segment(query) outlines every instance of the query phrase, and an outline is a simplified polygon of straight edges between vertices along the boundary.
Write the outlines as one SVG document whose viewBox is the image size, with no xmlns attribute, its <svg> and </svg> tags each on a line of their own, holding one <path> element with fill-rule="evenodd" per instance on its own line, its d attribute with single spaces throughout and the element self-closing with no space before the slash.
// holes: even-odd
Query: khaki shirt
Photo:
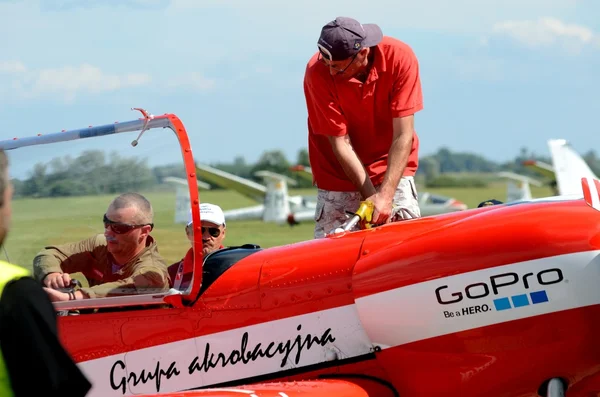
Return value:
<svg viewBox="0 0 600 397">
<path fill-rule="evenodd" d="M 80 289 L 91 298 L 138 294 L 165 292 L 169 289 L 169 280 L 166 261 L 158 254 L 157 244 L 151 236 L 147 237 L 146 247 L 136 256 L 113 273 L 113 266 L 112 255 L 108 252 L 106 238 L 103 233 L 75 243 L 48 246 L 38 253 L 33 262 L 34 277 L 41 281 L 48 274 L 53 272 L 66 273 L 82 272 L 89 282 L 89 287 Z"/>
</svg>

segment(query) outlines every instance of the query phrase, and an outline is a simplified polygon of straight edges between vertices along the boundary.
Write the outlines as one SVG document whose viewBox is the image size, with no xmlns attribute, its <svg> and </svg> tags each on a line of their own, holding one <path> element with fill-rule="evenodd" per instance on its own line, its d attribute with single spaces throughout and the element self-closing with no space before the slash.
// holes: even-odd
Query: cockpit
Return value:
<svg viewBox="0 0 600 397">
<path fill-rule="evenodd" d="M 174 288 L 167 270 L 169 266 L 180 262 L 190 250 L 202 250 L 202 236 L 187 233 L 186 226 L 192 213 L 193 203 L 210 200 L 210 186 L 196 178 L 195 165 L 186 136 L 177 136 L 179 129 L 167 116 L 156 117 L 143 113 L 144 117 L 131 121 L 15 138 L 0 142 L 9 159 L 9 176 L 14 187 L 12 225 L 4 244 L 3 259 L 29 269 L 39 281 L 51 290 L 52 301 L 58 309 L 78 309 L 135 305 L 164 305 L 166 295 L 187 295 L 191 290 L 184 283 Z M 249 244 L 219 250 L 204 257 L 201 294 L 239 260 L 260 250 L 259 246 Z M 195 210 L 195 218 L 199 221 L 199 211 Z"/>
<path fill-rule="evenodd" d="M 241 246 L 231 247 L 227 247 L 217 251 L 213 252 L 206 257 L 203 264 L 202 284 L 200 294 L 202 294 L 207 289 L 221 276 L 229 269 L 242 259 L 263 249 L 259 246 L 254 244 L 245 244 Z"/>
</svg>

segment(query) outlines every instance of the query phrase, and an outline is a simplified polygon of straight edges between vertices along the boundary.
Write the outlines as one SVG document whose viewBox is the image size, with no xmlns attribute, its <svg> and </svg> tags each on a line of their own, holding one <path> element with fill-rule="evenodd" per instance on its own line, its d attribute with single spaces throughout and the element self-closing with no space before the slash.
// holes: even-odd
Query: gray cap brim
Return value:
<svg viewBox="0 0 600 397">
<path fill-rule="evenodd" d="M 369 47 L 374 46 L 380 43 L 383 38 L 383 34 L 381 28 L 376 24 L 362 24 L 366 34 L 366 37 L 362 44 L 363 44 L 363 47 Z"/>
</svg>

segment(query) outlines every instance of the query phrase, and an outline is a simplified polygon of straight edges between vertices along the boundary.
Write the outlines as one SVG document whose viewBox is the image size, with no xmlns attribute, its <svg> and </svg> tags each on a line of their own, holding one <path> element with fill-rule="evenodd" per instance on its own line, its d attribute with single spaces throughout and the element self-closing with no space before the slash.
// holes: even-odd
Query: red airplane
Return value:
<svg viewBox="0 0 600 397">
<path fill-rule="evenodd" d="M 550 198 L 490 206 L 333 234 L 325 238 L 265 249 L 250 244 L 222 249 L 203 258 L 200 239 L 194 241 L 194 267 L 190 288 L 162 293 L 55 303 L 58 311 L 81 310 L 81 314 L 59 316 L 61 337 L 64 345 L 94 385 L 90 396 L 156 395 L 173 396 L 382 396 L 600 396 L 600 246 L 600 182 L 589 178 L 582 178 L 583 199 Z M 0 147 L 8 149 L 168 127 L 178 138 L 187 175 L 194 225 L 200 225 L 199 198 L 192 151 L 184 125 L 174 113 L 155 117 L 144 112 L 143 119 L 0 142 Z M 360 220 L 368 223 L 368 207 L 362 207 L 343 229 Z"/>
</svg>

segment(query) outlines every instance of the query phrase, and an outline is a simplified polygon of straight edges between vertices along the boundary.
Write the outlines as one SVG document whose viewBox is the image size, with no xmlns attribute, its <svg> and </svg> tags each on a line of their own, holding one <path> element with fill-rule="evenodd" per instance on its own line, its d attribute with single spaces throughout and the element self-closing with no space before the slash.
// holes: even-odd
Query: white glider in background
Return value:
<svg viewBox="0 0 600 397">
<path fill-rule="evenodd" d="M 556 195 L 563 196 L 582 196 L 580 182 L 582 178 L 587 178 L 598 179 L 587 163 L 572 147 L 565 139 L 550 139 L 547 143 L 550 150 L 552 161 L 552 165 L 536 160 L 529 160 L 524 162 L 525 165 L 533 169 L 538 173 L 552 180 L 551 185 L 555 185 Z"/>
<path fill-rule="evenodd" d="M 427 192 L 419 193 L 419 205 L 421 213 L 421 216 L 428 216 L 451 212 L 466 210 L 467 209 L 467 205 L 457 199 Z M 313 178 L 311 169 L 312 168 L 300 165 L 292 166 L 291 170 L 296 172 L 303 178 L 312 182 Z M 295 221 L 299 222 L 306 219 L 311 214 L 306 213 L 302 214 L 294 214 Z M 301 215 L 303 218 L 298 219 L 296 215 Z"/>
<path fill-rule="evenodd" d="M 531 193 L 530 184 L 539 187 L 544 186 L 541 182 L 533 178 L 511 172 L 505 171 L 503 172 L 498 172 L 497 175 L 508 180 L 507 187 L 507 194 L 506 203 L 525 200 L 532 200 L 533 198 Z"/>
<path fill-rule="evenodd" d="M 176 197 L 175 204 L 175 223 L 187 223 L 191 206 L 188 182 L 185 179 L 176 177 L 165 177 L 162 182 L 171 184 L 175 186 Z M 197 181 L 198 189 L 210 190 L 210 185 L 201 181 Z"/>
<path fill-rule="evenodd" d="M 282 224 L 288 221 L 290 216 L 298 212 L 302 218 L 307 213 L 314 217 L 316 202 L 312 202 L 301 196 L 289 196 L 288 191 L 288 185 L 296 185 L 296 181 L 284 175 L 264 170 L 254 173 L 265 181 L 264 185 L 203 164 L 196 164 L 197 175 L 202 179 L 226 189 L 234 190 L 245 196 L 261 203 L 255 206 L 246 207 L 224 211 L 225 219 L 230 220 L 240 220 L 259 219 L 265 222 L 271 222 Z"/>
</svg>

